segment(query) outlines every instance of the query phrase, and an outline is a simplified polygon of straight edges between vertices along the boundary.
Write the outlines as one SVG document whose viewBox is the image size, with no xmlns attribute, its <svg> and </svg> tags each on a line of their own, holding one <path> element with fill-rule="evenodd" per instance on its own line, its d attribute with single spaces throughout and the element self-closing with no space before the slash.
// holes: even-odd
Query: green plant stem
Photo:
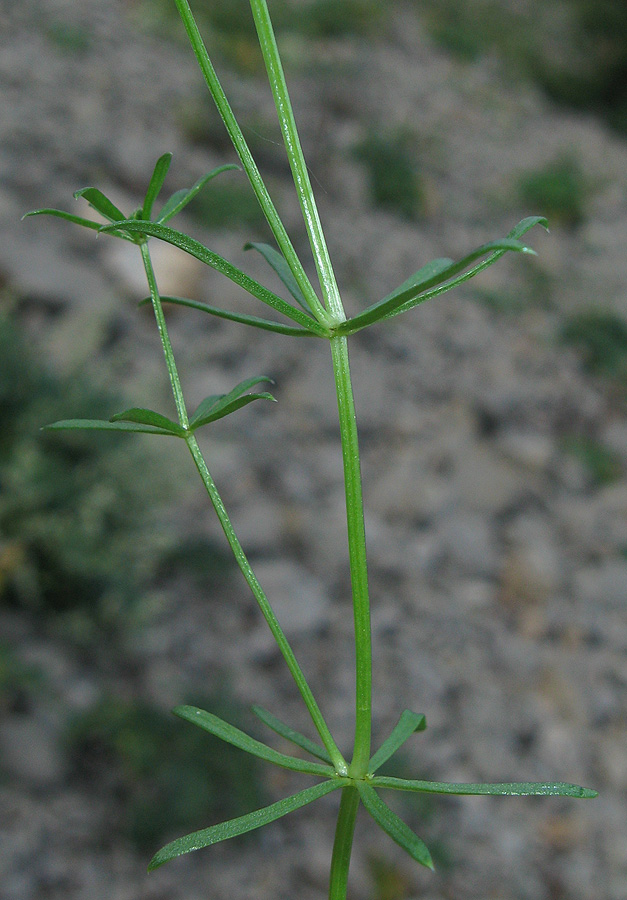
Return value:
<svg viewBox="0 0 627 900">
<path fill-rule="evenodd" d="M 240 543 L 205 461 L 193 431 L 184 437 L 232 551 L 243 575 L 252 592 L 286 662 L 310 714 L 314 724 L 338 774 L 345 776 L 348 772 L 348 767 L 333 738 L 296 658 L 267 598 L 253 571 Z M 143 241 L 140 246 L 152 302 L 180 422 L 185 428 L 189 428 L 189 420 L 158 289 L 147 242 Z"/>
<path fill-rule="evenodd" d="M 152 304 L 159 334 L 163 348 L 169 377 L 180 424 L 186 429 L 189 425 L 189 420 L 180 380 L 166 324 L 159 292 L 147 242 L 145 238 L 140 247 L 145 271 L 149 287 Z"/>
<path fill-rule="evenodd" d="M 348 878 L 357 812 L 360 800 L 358 790 L 353 786 L 349 786 L 342 789 L 342 793 L 335 834 L 330 873 L 329 892 L 329 900 L 346 900 Z"/>
<path fill-rule="evenodd" d="M 205 461 L 194 434 L 189 434 L 186 439 L 190 451 L 230 547 L 242 573 L 275 639 L 306 705 L 314 724 L 338 774 L 345 776 L 348 772 L 348 767 L 332 736 L 299 665 L 267 598 L 257 579 L 240 543 Z"/>
<path fill-rule="evenodd" d="M 202 73 L 236 151 L 279 247 L 289 266 L 314 315 L 322 324 L 329 324 L 329 315 L 320 301 L 307 276 L 263 181 L 240 127 L 234 115 L 212 63 L 187 0 L 175 0 L 176 5 Z"/>
<path fill-rule="evenodd" d="M 266 0 L 250 0 L 251 7 L 285 145 L 319 277 L 322 292 L 328 309 L 337 323 L 345 321 L 345 315 L 309 177 L 308 170 L 301 146 L 282 65 L 270 17 Z"/>
<path fill-rule="evenodd" d="M 330 340 L 337 396 L 344 472 L 349 556 L 355 631 L 356 687 L 355 731 L 354 753 L 349 772 L 352 777 L 359 778 L 366 774 L 370 756 L 371 734 L 372 654 L 365 529 L 358 436 L 349 362 L 347 341 L 346 337 L 334 336 Z"/>
</svg>

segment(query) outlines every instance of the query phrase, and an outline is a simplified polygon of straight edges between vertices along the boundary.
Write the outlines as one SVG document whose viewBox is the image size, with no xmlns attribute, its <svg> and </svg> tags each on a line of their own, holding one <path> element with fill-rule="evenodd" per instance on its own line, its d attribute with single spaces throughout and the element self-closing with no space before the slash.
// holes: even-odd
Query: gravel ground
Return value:
<svg viewBox="0 0 627 900">
<path fill-rule="evenodd" d="M 446 781 L 569 780 L 599 789 L 595 802 L 470 798 L 438 802 L 428 827 L 453 862 L 434 875 L 417 870 L 386 838 L 361 819 L 350 884 L 354 899 L 376 897 L 373 860 L 390 859 L 399 880 L 394 897 L 446 900 L 625 900 L 627 895 L 627 780 L 625 684 L 627 680 L 627 425 L 624 396 L 585 373 L 577 353 L 557 345 L 555 335 L 566 314 L 596 306 L 627 318 L 627 145 L 590 118 L 559 111 L 491 59 L 463 67 L 432 47 L 412 9 L 399 7 L 385 41 L 289 42 L 286 48 L 293 97 L 337 274 L 350 313 L 377 299 L 434 256 L 460 255 L 485 240 L 501 236 L 530 211 L 516 198 L 517 177 L 568 152 L 578 160 L 590 187 L 583 224 L 530 233 L 538 259 L 507 259 L 467 286 L 388 324 L 355 336 L 352 359 L 363 453 L 375 650 L 375 729 L 380 741 L 406 706 L 426 713 L 430 727 L 407 750 L 410 770 Z M 115 0 L 27 0 L 19 5 L 0 0 L 1 151 L 0 270 L 4 283 L 30 303 L 18 308 L 35 348 L 61 372 L 81 371 L 86 363 L 101 377 L 120 380 L 141 405 L 168 404 L 165 379 L 150 323 L 130 302 L 145 291 L 126 247 L 42 218 L 18 222 L 25 209 L 45 205 L 73 208 L 72 190 L 93 182 L 131 209 L 159 153 L 173 150 L 172 185 L 187 184 L 232 156 L 218 128 L 205 143 L 191 142 L 185 109 L 215 124 L 188 49 L 134 27 L 137 4 Z M 351 741 L 351 632 L 338 435 L 327 349 L 324 344 L 250 332 L 191 313 L 170 316 L 191 404 L 260 371 L 276 379 L 277 407 L 249 410 L 219 425 L 208 459 L 228 508 L 340 742 Z M 16 613 L 3 612 L 0 627 L 23 659 L 43 666 L 55 697 L 28 714 L 6 715 L 0 726 L 5 781 L 0 787 L 0 879 L 5 900 L 263 898 L 324 897 L 336 805 L 331 797 L 261 832 L 258 842 L 224 844 L 145 876 L 145 858 L 117 836 L 114 804 L 69 779 L 56 739 L 68 711 L 85 708 L 101 688 L 97 675 L 70 646 L 40 633 Z M 228 606 L 209 605 L 198 586 L 163 596 L 147 630 L 129 640 L 134 690 L 165 707 L 226 674 L 238 701 L 269 706 L 298 727 L 306 728 L 305 714 L 243 584 L 232 583 Z M 370 205 L 365 169 L 349 151 L 372 129 L 406 129 L 416 138 L 427 200 L 423 217 L 413 223 Z M 238 114 L 252 122 L 279 207 L 303 247 L 297 209 L 275 141 L 271 102 L 261 80 L 230 74 L 224 80 Z M 259 312 L 230 283 L 156 247 L 163 286 L 229 307 Z M 563 445 L 572 434 L 594 438 L 618 455 L 622 474 L 603 487 Z M 240 249 L 251 232 L 209 233 L 191 221 L 188 227 L 224 255 L 262 277 L 262 263 Z M 178 513 L 219 541 L 219 530 L 201 494 Z M 71 23 L 90 38 L 85 51 L 64 52 L 51 37 L 56 26 Z M 479 293 L 523 298 L 513 313 L 482 302 Z M 292 786 L 292 778 L 270 774 L 269 790 L 279 798 Z M 123 670 L 107 676 L 122 692 L 131 686 Z"/>
</svg>

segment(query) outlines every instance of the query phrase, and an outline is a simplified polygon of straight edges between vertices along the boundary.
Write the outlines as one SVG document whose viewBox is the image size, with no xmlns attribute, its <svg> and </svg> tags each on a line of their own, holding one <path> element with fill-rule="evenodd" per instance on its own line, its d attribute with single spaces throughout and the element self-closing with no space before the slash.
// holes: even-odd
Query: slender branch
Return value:
<svg viewBox="0 0 627 900">
<path fill-rule="evenodd" d="M 234 115 L 211 61 L 187 0 L 175 0 L 176 5 L 202 73 L 244 169 L 279 247 L 289 266 L 300 288 L 317 318 L 324 324 L 328 324 L 329 318 L 309 280 L 269 194 L 239 125 Z"/>
<path fill-rule="evenodd" d="M 358 440 L 355 411 L 346 338 L 335 336 L 330 339 L 337 395 L 344 470 L 349 555 L 355 630 L 356 676 L 356 711 L 354 755 L 350 770 L 350 775 L 357 778 L 366 775 L 370 755 L 371 731 L 372 655 L 365 530 Z"/>
<path fill-rule="evenodd" d="M 191 433 L 186 439 L 190 451 L 231 549 L 242 573 L 277 643 L 304 701 L 319 735 L 331 758 L 337 774 L 344 775 L 348 774 L 348 767 L 333 738 L 285 635 L 267 598 L 257 579 L 240 543 L 205 461 L 195 436 Z"/>
<path fill-rule="evenodd" d="M 168 332 L 147 242 L 145 240 L 140 246 L 145 271 L 149 287 L 151 300 L 164 352 L 166 363 L 180 424 L 185 428 L 190 424 L 181 385 Z"/>
<path fill-rule="evenodd" d="M 283 69 L 270 17 L 266 0 L 250 0 L 253 15 L 286 149 L 320 281 L 321 288 L 328 308 L 336 322 L 343 322 L 346 318 L 320 220 L 293 112 Z"/>
</svg>

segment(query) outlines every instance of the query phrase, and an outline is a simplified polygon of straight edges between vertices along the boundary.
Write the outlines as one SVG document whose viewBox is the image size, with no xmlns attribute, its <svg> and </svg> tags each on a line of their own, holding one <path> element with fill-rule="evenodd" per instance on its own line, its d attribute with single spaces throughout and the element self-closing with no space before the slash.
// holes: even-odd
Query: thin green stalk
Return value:
<svg viewBox="0 0 627 900">
<path fill-rule="evenodd" d="M 194 434 L 189 434 L 186 439 L 190 451 L 231 549 L 243 575 L 277 643 L 305 703 L 320 737 L 330 756 L 336 771 L 341 775 L 348 775 L 348 767 L 332 736 L 299 665 L 267 598 L 257 579 L 240 543 L 205 461 Z"/>
<path fill-rule="evenodd" d="M 319 277 L 321 288 L 328 308 L 337 323 L 343 322 L 346 318 L 316 204 L 292 108 L 285 77 L 270 17 L 266 0 L 250 0 L 261 49 L 274 99 L 286 149 Z"/>
<path fill-rule="evenodd" d="M 329 325 L 329 315 L 320 301 L 307 276 L 269 194 L 239 125 L 234 115 L 212 63 L 187 0 L 175 0 L 176 5 L 202 73 L 244 169 L 248 177 L 277 243 L 310 307 L 320 322 Z"/>
<path fill-rule="evenodd" d="M 191 431 L 186 437 L 187 444 L 235 558 L 279 647 L 311 716 L 313 722 L 329 754 L 337 773 L 345 776 L 348 772 L 348 767 L 333 738 L 296 658 L 267 598 L 253 571 L 240 543 L 205 461 L 195 436 Z M 158 289 L 147 243 L 143 242 L 140 246 L 156 319 L 180 422 L 185 428 L 189 427 L 189 420 Z"/>
<path fill-rule="evenodd" d="M 353 786 L 349 786 L 342 789 L 342 793 L 335 834 L 330 872 L 329 893 L 329 900 L 346 900 L 348 878 L 357 812 L 360 800 L 358 790 Z"/>
<path fill-rule="evenodd" d="M 344 471 L 349 555 L 355 630 L 356 678 L 355 742 L 353 758 L 349 772 L 353 778 L 363 777 L 367 772 L 371 746 L 372 665 L 371 629 L 364 516 L 359 449 L 355 411 L 346 338 L 336 335 L 330 340 L 337 395 Z"/>
<path fill-rule="evenodd" d="M 166 363 L 180 424 L 186 428 L 190 425 L 185 402 L 165 319 L 147 242 L 144 240 L 140 246 L 145 271 L 149 287 L 152 304 L 160 337 L 164 352 Z"/>
</svg>

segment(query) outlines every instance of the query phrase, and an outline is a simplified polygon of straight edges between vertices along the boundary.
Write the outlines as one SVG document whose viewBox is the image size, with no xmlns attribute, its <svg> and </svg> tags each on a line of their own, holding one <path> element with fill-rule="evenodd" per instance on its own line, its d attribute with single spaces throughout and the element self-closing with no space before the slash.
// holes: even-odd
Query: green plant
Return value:
<svg viewBox="0 0 627 900">
<path fill-rule="evenodd" d="M 372 653 L 364 517 L 358 438 L 348 351 L 348 338 L 360 330 L 406 312 L 473 277 L 509 252 L 534 253 L 521 239 L 533 226 L 547 224 L 539 215 L 525 218 L 504 238 L 481 245 L 458 261 L 442 257 L 426 264 L 387 296 L 348 319 L 344 310 L 309 179 L 266 2 L 254 0 L 250 3 L 319 279 L 321 298 L 311 283 L 274 206 L 216 74 L 187 0 L 175 0 L 196 58 L 278 246 L 256 243 L 247 246 L 261 255 L 283 283 L 290 301 L 277 295 L 198 241 L 168 226 L 168 222 L 209 182 L 230 166 L 214 170 L 189 189 L 176 192 L 153 218 L 153 207 L 163 185 L 172 158 L 167 153 L 157 161 L 141 207 L 127 216 L 94 186 L 76 192 L 104 218 L 106 224 L 60 210 L 39 208 L 29 215 L 48 214 L 136 244 L 142 258 L 176 408 L 176 420 L 144 407 L 132 407 L 107 419 L 73 419 L 56 422 L 48 429 L 140 432 L 180 439 L 186 444 L 241 571 L 277 643 L 319 735 L 315 742 L 261 707 L 253 711 L 266 726 L 297 747 L 300 755 L 280 753 L 208 711 L 186 704 L 175 709 L 176 715 L 226 742 L 268 762 L 316 778 L 316 784 L 261 809 L 187 835 L 168 844 L 152 857 L 151 870 L 182 854 L 251 831 L 338 789 L 341 794 L 330 873 L 329 898 L 345 900 L 356 815 L 361 803 L 379 826 L 421 865 L 434 867 L 427 846 L 384 801 L 379 792 L 391 790 L 430 794 L 595 796 L 595 791 L 566 783 L 519 783 L 463 784 L 436 782 L 380 775 L 378 771 L 414 733 L 425 730 L 425 716 L 405 709 L 392 733 L 373 754 L 371 744 Z M 257 376 L 246 379 L 226 394 L 208 396 L 191 415 L 187 409 L 163 311 L 163 303 L 174 303 L 268 332 L 328 342 L 335 381 L 345 482 L 346 514 L 355 637 L 355 739 L 350 760 L 341 752 L 232 526 L 195 434 L 198 430 L 256 400 L 272 400 L 270 393 L 249 391 L 269 378 Z M 161 297 L 152 267 L 149 238 L 166 241 L 217 270 L 283 317 L 281 321 L 241 314 L 178 297 Z"/>
</svg>

